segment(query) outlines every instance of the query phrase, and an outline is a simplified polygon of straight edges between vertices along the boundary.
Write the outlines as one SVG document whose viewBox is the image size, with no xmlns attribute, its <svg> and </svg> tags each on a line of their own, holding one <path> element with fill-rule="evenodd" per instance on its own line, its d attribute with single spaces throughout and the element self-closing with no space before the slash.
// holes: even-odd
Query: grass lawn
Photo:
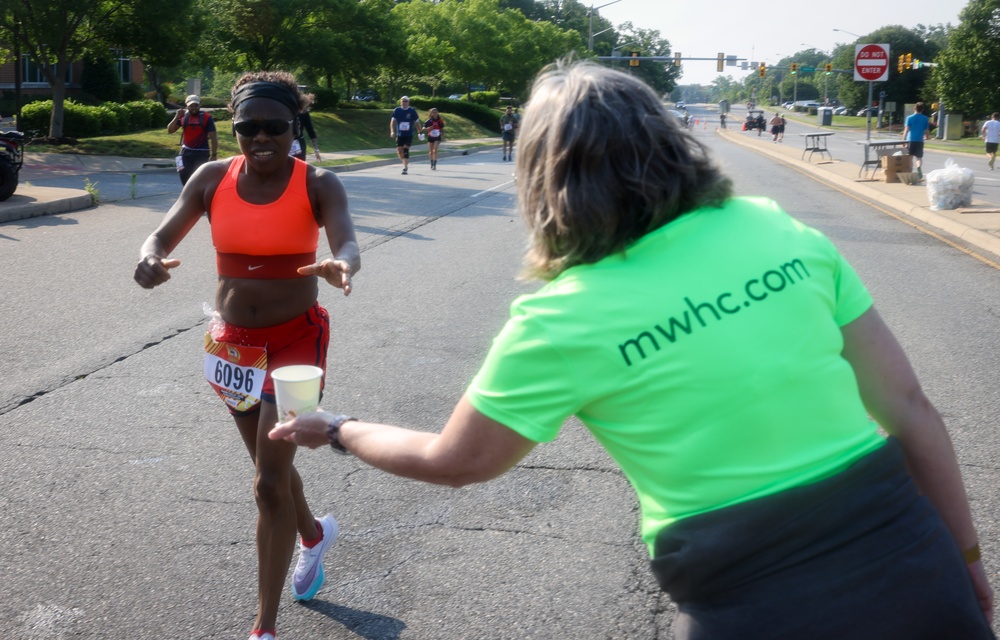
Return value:
<svg viewBox="0 0 1000 640">
<path fill-rule="evenodd" d="M 321 153 L 394 147 L 394 141 L 389 135 L 390 110 L 346 109 L 332 112 L 311 112 L 312 119 L 319 143 Z M 180 133 L 168 134 L 165 126 L 161 129 L 128 134 L 80 139 L 78 145 L 31 145 L 27 150 L 36 152 L 72 153 L 134 157 L 155 157 L 170 158 L 178 154 Z M 441 111 L 446 124 L 445 134 L 448 140 L 495 137 L 494 133 L 464 118 Z M 224 158 L 238 154 L 237 142 L 232 135 L 229 121 L 218 122 L 219 156 Z"/>
<path fill-rule="evenodd" d="M 925 148 L 962 153 L 984 154 L 984 145 L 982 139 L 974 137 L 966 137 L 959 140 L 940 140 L 932 138 L 925 141 Z M 867 121 L 865 117 L 853 116 L 832 116 L 832 126 L 827 128 L 832 131 L 843 130 L 854 130 L 867 131 Z M 877 117 L 872 117 L 872 134 L 880 136 L 901 136 L 903 125 L 897 124 L 877 129 Z M 781 110 L 787 119 L 816 125 L 819 116 L 811 115 L 800 112 L 792 112 Z"/>
</svg>

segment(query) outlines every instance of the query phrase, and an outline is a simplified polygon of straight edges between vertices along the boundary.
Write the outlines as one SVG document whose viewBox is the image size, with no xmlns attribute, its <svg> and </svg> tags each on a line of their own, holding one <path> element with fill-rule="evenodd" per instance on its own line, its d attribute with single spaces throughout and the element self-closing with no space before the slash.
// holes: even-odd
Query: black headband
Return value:
<svg viewBox="0 0 1000 640">
<path fill-rule="evenodd" d="M 252 98 L 265 98 L 277 101 L 289 107 L 295 115 L 301 111 L 298 96 L 286 86 L 278 83 L 263 81 L 258 81 L 241 85 L 233 94 L 231 105 L 234 113 L 241 103 Z"/>
</svg>

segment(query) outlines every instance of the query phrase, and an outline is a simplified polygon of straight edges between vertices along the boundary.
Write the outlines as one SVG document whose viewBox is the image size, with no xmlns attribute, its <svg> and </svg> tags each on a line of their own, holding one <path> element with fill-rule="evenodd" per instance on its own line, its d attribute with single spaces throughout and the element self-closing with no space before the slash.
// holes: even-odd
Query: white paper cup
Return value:
<svg viewBox="0 0 1000 640">
<path fill-rule="evenodd" d="M 270 374 L 274 382 L 278 415 L 280 421 L 286 421 L 298 415 L 318 410 L 323 370 L 317 367 L 308 365 L 291 365 L 276 369 Z"/>
</svg>

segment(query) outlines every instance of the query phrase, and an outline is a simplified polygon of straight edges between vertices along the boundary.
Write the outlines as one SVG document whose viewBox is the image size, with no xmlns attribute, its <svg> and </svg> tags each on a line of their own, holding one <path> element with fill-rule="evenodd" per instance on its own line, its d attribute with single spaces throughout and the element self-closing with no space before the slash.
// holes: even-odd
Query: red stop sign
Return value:
<svg viewBox="0 0 1000 640">
<path fill-rule="evenodd" d="M 855 68 L 855 79 L 866 81 L 882 81 L 888 78 L 889 44 L 856 45 Z"/>
</svg>

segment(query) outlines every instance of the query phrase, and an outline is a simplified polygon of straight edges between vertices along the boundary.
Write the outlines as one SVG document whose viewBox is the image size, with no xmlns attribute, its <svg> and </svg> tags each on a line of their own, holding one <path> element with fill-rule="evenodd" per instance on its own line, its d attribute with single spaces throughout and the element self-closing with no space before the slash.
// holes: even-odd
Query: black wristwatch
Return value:
<svg viewBox="0 0 1000 640">
<path fill-rule="evenodd" d="M 345 415 L 335 415 L 329 421 L 327 429 L 327 434 L 330 445 L 337 452 L 343 454 L 351 454 L 341 443 L 339 435 L 340 428 L 346 421 L 356 421 L 356 418 Z"/>
</svg>

